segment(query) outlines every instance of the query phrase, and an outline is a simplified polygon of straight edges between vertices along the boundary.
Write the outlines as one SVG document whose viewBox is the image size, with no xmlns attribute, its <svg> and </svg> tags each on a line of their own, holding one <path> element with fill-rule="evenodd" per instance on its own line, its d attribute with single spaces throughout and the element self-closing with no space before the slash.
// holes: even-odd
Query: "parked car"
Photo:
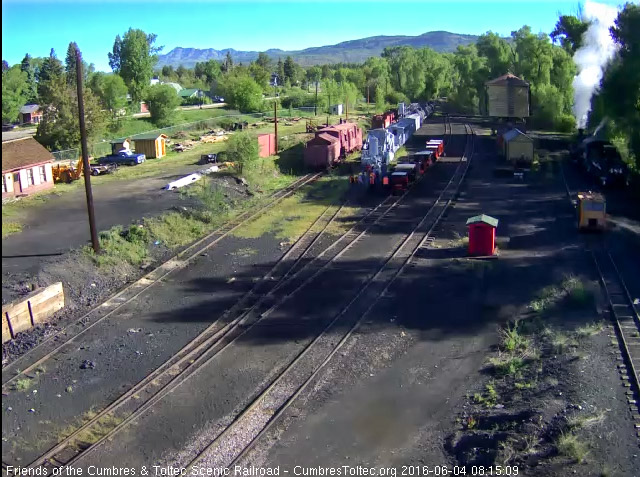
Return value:
<svg viewBox="0 0 640 477">
<path fill-rule="evenodd" d="M 121 151 L 116 154 L 107 155 L 98 159 L 98 164 L 124 164 L 133 166 L 144 162 L 146 158 L 145 154 L 140 154 L 129 151 Z"/>
</svg>

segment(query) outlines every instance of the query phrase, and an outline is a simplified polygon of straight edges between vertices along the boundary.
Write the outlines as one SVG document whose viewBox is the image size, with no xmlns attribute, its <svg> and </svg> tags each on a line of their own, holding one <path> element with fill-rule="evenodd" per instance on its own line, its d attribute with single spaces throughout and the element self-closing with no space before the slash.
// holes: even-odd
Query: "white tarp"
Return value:
<svg viewBox="0 0 640 477">
<path fill-rule="evenodd" d="M 191 174 L 169 183 L 165 187 L 166 190 L 172 190 L 186 186 L 201 179 L 203 175 L 210 174 L 219 170 L 217 164 L 196 173 Z"/>
</svg>

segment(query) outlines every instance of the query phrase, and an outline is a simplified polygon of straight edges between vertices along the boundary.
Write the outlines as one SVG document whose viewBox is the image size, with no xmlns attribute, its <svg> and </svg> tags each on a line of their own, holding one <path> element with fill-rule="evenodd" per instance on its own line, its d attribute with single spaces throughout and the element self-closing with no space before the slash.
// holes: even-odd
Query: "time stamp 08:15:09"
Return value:
<svg viewBox="0 0 640 477">
<path fill-rule="evenodd" d="M 401 466 L 401 476 L 413 477 L 430 476 L 488 476 L 515 476 L 519 475 L 519 470 L 517 466 L 480 466 L 476 465 L 472 466 L 448 466 L 444 465 L 440 466 L 408 466 Z"/>
</svg>

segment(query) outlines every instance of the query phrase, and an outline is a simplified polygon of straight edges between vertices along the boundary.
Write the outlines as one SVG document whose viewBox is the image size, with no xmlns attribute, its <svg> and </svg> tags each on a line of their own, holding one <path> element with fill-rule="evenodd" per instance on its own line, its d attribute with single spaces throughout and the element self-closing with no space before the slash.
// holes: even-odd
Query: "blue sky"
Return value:
<svg viewBox="0 0 640 477">
<path fill-rule="evenodd" d="M 567 15 L 576 11 L 579 2 L 556 0 L 509 0 L 473 1 L 469 0 L 343 1 L 338 0 L 312 1 L 188 1 L 180 2 L 157 0 L 133 1 L 86 1 L 2 0 L 2 58 L 12 64 L 19 62 L 27 52 L 32 56 L 47 56 L 51 48 L 55 48 L 58 57 L 64 59 L 69 41 L 77 41 L 85 60 L 96 65 L 97 70 L 109 71 L 107 55 L 117 34 L 123 34 L 130 26 L 158 35 L 156 45 L 164 45 L 163 54 L 178 46 L 187 47 L 262 51 L 271 48 L 295 50 L 377 35 L 417 35 L 428 31 L 443 30 L 457 33 L 480 34 L 490 30 L 505 35 L 525 24 L 530 25 L 534 32 L 551 32 L 560 12 Z M 614 0 L 603 0 L 599 3 L 619 5 L 625 2 Z"/>
</svg>

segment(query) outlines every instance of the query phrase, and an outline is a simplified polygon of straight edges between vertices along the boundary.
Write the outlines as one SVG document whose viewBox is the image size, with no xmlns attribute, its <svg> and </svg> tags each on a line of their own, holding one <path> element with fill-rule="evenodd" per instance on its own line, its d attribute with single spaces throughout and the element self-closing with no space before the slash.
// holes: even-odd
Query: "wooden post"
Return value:
<svg viewBox="0 0 640 477">
<path fill-rule="evenodd" d="M 100 251 L 100 248 L 96 225 L 91 184 L 91 171 L 88 158 L 87 137 L 85 124 L 85 120 L 83 96 L 82 58 L 79 49 L 76 52 L 77 93 L 78 99 L 78 108 L 83 167 L 87 205 L 89 220 L 90 232 L 93 250 L 97 255 Z"/>
<path fill-rule="evenodd" d="M 317 110 L 318 92 L 318 83 L 316 80 L 315 88 L 316 86 L 315 97 L 314 112 L 314 116 L 317 116 Z"/>
<path fill-rule="evenodd" d="M 278 151 L 278 129 L 277 108 L 277 97 L 274 102 L 274 129 L 275 137 L 274 141 L 275 147 L 275 152 L 277 155 Z"/>
</svg>

